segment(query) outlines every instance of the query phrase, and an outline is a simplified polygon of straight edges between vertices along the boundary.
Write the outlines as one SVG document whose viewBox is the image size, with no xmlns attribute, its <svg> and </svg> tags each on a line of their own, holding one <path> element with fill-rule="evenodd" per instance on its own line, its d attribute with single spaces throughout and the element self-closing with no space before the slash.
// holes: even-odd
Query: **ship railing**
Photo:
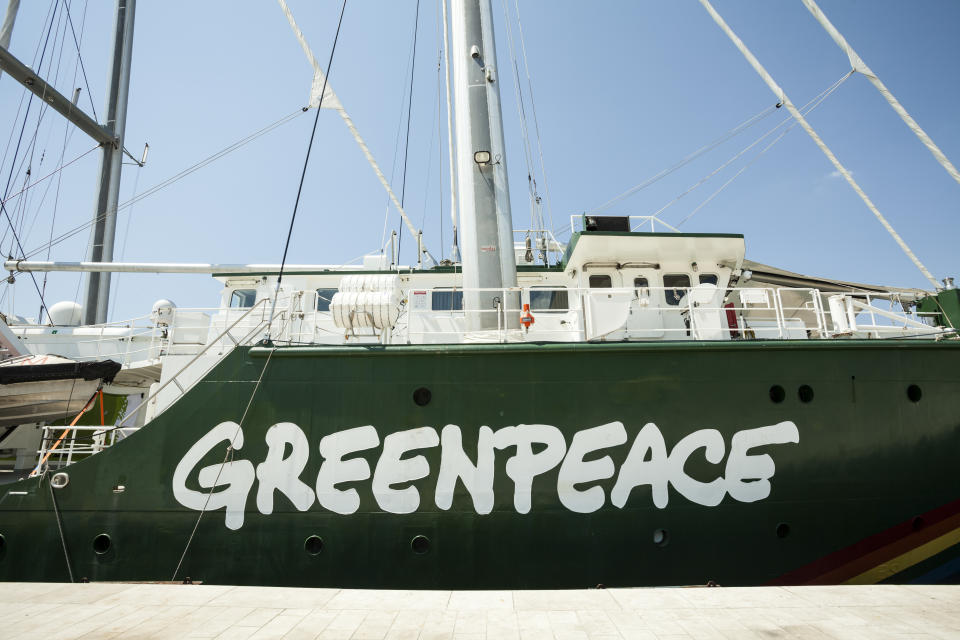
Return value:
<svg viewBox="0 0 960 640">
<path fill-rule="evenodd" d="M 41 461 L 49 453 L 45 464 L 47 468 L 61 468 L 102 451 L 136 431 L 138 427 L 86 426 L 75 426 L 61 439 L 65 427 L 46 425 L 42 427 L 41 446 L 37 453 Z M 59 441 L 55 448 L 52 446 Z"/>
<path fill-rule="evenodd" d="M 171 387 L 177 392 L 151 417 L 155 417 L 186 393 L 236 347 L 251 344 L 263 338 L 269 311 L 269 300 L 263 299 L 246 309 L 223 330 L 210 340 L 181 367 L 132 408 L 128 407 L 123 416 L 118 418 L 115 426 L 74 426 L 60 444 L 54 444 L 64 430 L 64 426 L 44 426 L 39 454 L 41 461 L 49 451 L 50 455 L 46 463 L 47 468 L 67 466 L 80 458 L 96 454 L 139 429 L 138 418 L 142 411 L 156 404 L 157 398 Z M 204 358 L 215 346 L 230 345 L 208 358 Z M 186 371 L 190 371 L 189 382 L 182 380 Z M 251 318 L 258 320 L 251 324 L 247 321 Z M 275 319 L 282 314 L 276 313 Z"/>
<path fill-rule="evenodd" d="M 189 360 L 174 373 L 165 379 L 145 398 L 135 407 L 127 411 L 123 418 L 117 421 L 119 425 L 123 425 L 143 408 L 153 407 L 151 419 L 159 415 L 189 390 L 238 346 L 249 345 L 264 338 L 269 319 L 270 300 L 265 298 L 260 300 L 233 319 L 231 323 L 191 356 Z M 158 398 L 169 389 L 177 389 L 172 395 L 168 393 L 162 406 L 158 406 Z M 220 347 L 219 351 L 206 357 L 214 347 Z M 239 338 L 233 334 L 239 328 Z M 274 318 L 278 318 L 282 313 L 276 312 Z M 189 371 L 189 376 L 184 375 Z"/>
<path fill-rule="evenodd" d="M 464 311 L 463 304 L 464 289 L 426 289 L 426 299 L 406 306 L 406 327 L 408 340 L 413 343 L 455 343 L 476 340 L 478 332 L 468 330 L 467 314 L 476 314 L 477 319 L 495 314 L 496 320 L 473 322 L 489 328 L 486 341 L 555 341 L 560 342 L 642 340 L 726 340 L 942 337 L 951 331 L 934 325 L 931 314 L 919 314 L 896 293 L 873 293 L 867 292 L 825 293 L 813 288 L 752 287 L 722 290 L 702 285 L 698 287 L 572 288 L 543 286 L 508 289 L 479 289 L 475 291 L 500 294 L 494 299 L 507 300 L 519 294 L 521 306 L 527 303 L 533 322 L 518 330 L 518 320 L 525 312 L 496 308 Z M 434 301 L 434 293 L 440 293 L 439 306 Z"/>
</svg>

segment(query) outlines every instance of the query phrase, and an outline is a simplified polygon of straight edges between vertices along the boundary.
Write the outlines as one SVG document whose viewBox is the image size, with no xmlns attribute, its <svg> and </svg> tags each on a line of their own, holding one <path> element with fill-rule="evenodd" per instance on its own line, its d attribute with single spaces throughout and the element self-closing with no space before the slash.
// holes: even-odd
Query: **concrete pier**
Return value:
<svg viewBox="0 0 960 640">
<path fill-rule="evenodd" d="M 117 638 L 321 639 L 462 640 L 616 639 L 758 638 L 846 638 L 871 640 L 889 638 L 960 638 L 960 586 L 880 586 L 717 588 L 676 588 L 543 591 L 383 591 L 158 584 L 101 583 L 84 584 L 0 583 L 0 638 L 86 639 Z"/>
</svg>

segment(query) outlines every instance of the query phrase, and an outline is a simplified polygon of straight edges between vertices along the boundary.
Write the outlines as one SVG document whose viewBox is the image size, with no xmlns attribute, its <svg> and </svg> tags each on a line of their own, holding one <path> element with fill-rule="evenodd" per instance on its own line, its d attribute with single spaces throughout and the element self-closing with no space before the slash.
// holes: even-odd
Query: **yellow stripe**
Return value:
<svg viewBox="0 0 960 640">
<path fill-rule="evenodd" d="M 883 563 L 844 582 L 844 584 L 875 584 L 909 568 L 956 544 L 960 543 L 960 527 Z"/>
</svg>

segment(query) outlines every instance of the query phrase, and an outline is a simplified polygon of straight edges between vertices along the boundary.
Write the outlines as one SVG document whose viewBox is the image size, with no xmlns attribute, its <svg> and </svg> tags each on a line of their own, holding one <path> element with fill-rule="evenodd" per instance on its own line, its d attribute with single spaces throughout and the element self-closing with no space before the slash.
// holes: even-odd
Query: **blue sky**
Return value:
<svg viewBox="0 0 960 640">
<path fill-rule="evenodd" d="M 556 229 L 566 226 L 570 215 L 592 209 L 679 160 L 775 102 L 773 95 L 695 0 L 599 2 L 519 0 L 546 167 L 546 185 L 537 168 L 541 195 L 548 195 Z M 152 147 L 146 168 L 124 167 L 121 202 L 306 104 L 312 72 L 276 2 L 191 2 L 143 0 L 138 4 L 126 146 L 138 156 L 145 141 Z M 748 258 L 804 273 L 897 286 L 929 286 L 808 137 L 796 127 L 681 228 L 686 231 L 744 233 Z M 116 260 L 277 264 L 280 260 L 314 113 L 310 112 L 125 210 L 119 215 Z M 960 237 L 960 188 L 917 141 L 865 78 L 854 75 L 809 116 L 809 120 L 937 278 L 960 274 L 955 238 Z M 959 88 L 958 84 L 960 4 L 952 1 L 820 0 L 822 9 L 952 160 L 960 163 Z M 349 0 L 330 80 L 396 190 L 400 192 L 407 91 L 416 0 Z M 379 249 L 384 228 L 399 229 L 399 217 L 336 113 L 323 111 L 290 250 L 289 262 L 339 264 Z M 756 1 L 716 0 L 715 6 L 797 104 L 806 103 L 848 71 L 847 59 L 798 0 Z M 438 36 L 436 0 L 421 0 L 405 204 L 435 256 L 450 252 L 448 181 L 444 119 L 438 120 Z M 6 206 L 27 214 L 23 244 L 30 253 L 49 238 L 56 200 L 55 236 L 92 218 L 97 159 L 93 152 L 63 171 L 61 182 L 47 181 Z M 214 306 L 220 285 L 206 276 L 116 275 L 111 320 L 148 314 L 155 299 L 169 297 L 182 307 Z M 643 215 L 658 210 L 787 116 L 781 109 L 719 148 L 613 207 L 607 213 Z M 526 174 L 501 0 L 493 0 L 515 228 L 530 224 Z M 97 114 L 103 112 L 113 2 L 71 0 L 71 17 L 83 40 L 81 50 Z M 35 100 L 25 131 L 26 142 L 36 133 L 31 175 L 42 176 L 94 146 L 78 131 L 64 150 L 65 121 L 49 111 L 37 128 Z M 288 0 L 318 59 L 327 61 L 340 2 Z M 19 84 L 0 76 L 0 145 L 6 149 L 0 175 L 5 185 L 26 102 Z M 53 1 L 33 0 L 22 5 L 10 49 L 25 62 L 34 60 Z M 90 98 L 81 78 L 73 79 L 76 56 L 69 30 L 63 53 L 51 43 L 43 70 L 65 94 L 84 85 L 80 104 L 90 112 Z M 676 225 L 743 165 L 741 160 L 667 209 L 661 216 Z M 1 310 L 35 317 L 39 306 L 28 276 L 21 275 L 0 303 Z M 77 274 L 50 275 L 46 297 L 49 304 L 77 296 Z M 83 260 L 88 234 L 82 233 L 53 247 L 51 259 Z M 414 261 L 414 244 L 404 228 L 403 261 Z M 12 194 L 25 179 L 22 164 L 12 173 Z"/>
</svg>

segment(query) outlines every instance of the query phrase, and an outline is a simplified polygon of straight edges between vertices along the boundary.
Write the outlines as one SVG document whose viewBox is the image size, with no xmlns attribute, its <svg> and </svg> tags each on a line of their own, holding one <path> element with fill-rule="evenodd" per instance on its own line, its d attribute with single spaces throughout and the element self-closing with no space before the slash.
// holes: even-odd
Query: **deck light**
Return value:
<svg viewBox="0 0 960 640">
<path fill-rule="evenodd" d="M 490 163 L 491 159 L 491 155 L 490 151 L 477 151 L 474 155 L 475 162 L 479 165 L 485 165 Z"/>
</svg>

